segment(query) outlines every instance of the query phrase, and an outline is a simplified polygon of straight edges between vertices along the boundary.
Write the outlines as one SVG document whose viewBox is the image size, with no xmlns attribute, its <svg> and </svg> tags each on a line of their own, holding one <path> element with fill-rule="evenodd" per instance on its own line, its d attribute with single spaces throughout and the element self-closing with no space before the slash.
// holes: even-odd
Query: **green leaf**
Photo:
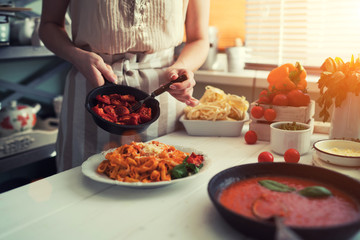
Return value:
<svg viewBox="0 0 360 240">
<path fill-rule="evenodd" d="M 305 197 L 312 198 L 319 198 L 328 197 L 332 195 L 331 191 L 324 187 L 320 186 L 309 186 L 311 187 L 307 187 L 297 192 L 301 195 Z"/>
<path fill-rule="evenodd" d="M 284 184 L 271 180 L 262 180 L 257 182 L 259 183 L 259 184 L 268 189 L 272 191 L 283 192 L 292 192 L 296 190 L 297 189 L 288 186 Z"/>
<path fill-rule="evenodd" d="M 178 164 L 180 165 L 176 165 L 170 172 L 170 176 L 171 174 L 172 179 L 176 179 L 181 178 L 188 176 L 188 172 L 186 168 L 185 164 Z"/>
</svg>

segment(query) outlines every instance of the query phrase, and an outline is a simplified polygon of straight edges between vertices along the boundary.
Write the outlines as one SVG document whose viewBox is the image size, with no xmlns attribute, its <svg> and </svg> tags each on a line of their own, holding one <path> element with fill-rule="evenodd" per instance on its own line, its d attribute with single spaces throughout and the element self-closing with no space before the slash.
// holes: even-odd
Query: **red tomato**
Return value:
<svg viewBox="0 0 360 240">
<path fill-rule="evenodd" d="M 264 116 L 265 120 L 269 121 L 269 122 L 273 121 L 276 117 L 276 111 L 274 109 L 270 108 L 268 110 L 267 108 L 264 112 Z"/>
<path fill-rule="evenodd" d="M 265 151 L 265 152 L 260 153 L 258 157 L 258 162 L 273 162 L 274 160 L 274 159 L 273 155 L 269 152 Z"/>
<path fill-rule="evenodd" d="M 246 132 L 244 137 L 247 144 L 255 144 L 257 141 L 257 135 L 255 131 L 250 130 Z"/>
<path fill-rule="evenodd" d="M 291 106 L 297 106 L 295 107 L 304 106 L 308 106 L 310 102 L 310 96 L 302 91 L 298 89 L 293 89 L 295 90 L 291 90 L 287 95 L 290 107 Z"/>
<path fill-rule="evenodd" d="M 267 96 L 263 96 L 259 98 L 258 103 L 266 104 L 270 104 L 271 103 L 271 99 Z"/>
<path fill-rule="evenodd" d="M 200 166 L 203 162 L 204 160 L 203 155 L 200 154 L 198 155 L 194 153 L 193 153 L 188 157 L 187 162 L 188 163 L 193 164 L 197 166 Z"/>
<path fill-rule="evenodd" d="M 287 106 L 288 104 L 288 97 L 284 94 L 279 94 L 275 95 L 272 101 L 273 106 L 274 105 L 283 106 Z"/>
<path fill-rule="evenodd" d="M 284 157 L 285 162 L 290 163 L 298 163 L 300 159 L 300 155 L 298 151 L 295 149 L 291 148 L 289 149 L 285 152 Z"/>
<path fill-rule="evenodd" d="M 259 95 L 259 98 L 258 103 L 269 104 L 272 102 L 272 97 L 268 90 L 264 89 L 266 90 L 262 90 Z"/>
<path fill-rule="evenodd" d="M 268 96 L 268 90 L 265 89 L 261 91 L 259 95 L 259 98 L 263 96 Z"/>
<path fill-rule="evenodd" d="M 262 117 L 264 113 L 264 111 L 263 107 L 259 106 L 254 106 L 253 108 L 252 106 L 251 113 L 251 114 L 253 117 L 258 119 Z"/>
</svg>

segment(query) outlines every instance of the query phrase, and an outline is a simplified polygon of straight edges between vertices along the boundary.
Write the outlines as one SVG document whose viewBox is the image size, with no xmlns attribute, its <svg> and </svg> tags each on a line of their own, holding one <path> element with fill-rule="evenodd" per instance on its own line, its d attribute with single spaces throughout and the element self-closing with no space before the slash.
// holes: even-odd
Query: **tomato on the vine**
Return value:
<svg viewBox="0 0 360 240">
<path fill-rule="evenodd" d="M 276 116 L 276 111 L 274 109 L 270 108 L 266 109 L 264 112 L 264 116 L 265 120 L 269 121 L 270 122 L 274 120 L 275 120 Z"/>
<path fill-rule="evenodd" d="M 268 94 L 268 90 L 265 89 L 261 91 L 259 95 L 259 98 L 263 96 L 267 96 Z"/>
<path fill-rule="evenodd" d="M 250 130 L 246 132 L 244 137 L 247 144 L 255 144 L 257 141 L 257 135 L 255 131 Z"/>
<path fill-rule="evenodd" d="M 272 98 L 271 98 L 269 93 L 268 90 L 262 90 L 259 95 L 258 103 L 266 104 L 270 104 L 272 102 Z"/>
<path fill-rule="evenodd" d="M 274 157 L 273 156 L 270 152 L 264 151 L 265 152 L 261 152 L 258 156 L 258 162 L 272 162 L 274 161 Z"/>
<path fill-rule="evenodd" d="M 254 106 L 253 108 L 252 106 L 251 113 L 251 114 L 253 117 L 258 119 L 262 117 L 264 113 L 264 108 L 260 106 Z"/>
<path fill-rule="evenodd" d="M 291 106 L 296 106 L 294 107 L 304 106 L 308 106 L 310 102 L 310 96 L 302 91 L 298 89 L 293 89 L 295 90 L 291 90 L 287 95 L 290 107 Z"/>
<path fill-rule="evenodd" d="M 267 96 L 263 96 L 259 98 L 258 103 L 266 104 L 270 104 L 271 103 L 271 99 Z"/>
<path fill-rule="evenodd" d="M 284 94 L 280 93 L 282 94 L 279 94 L 275 95 L 272 101 L 273 106 L 274 105 L 283 106 L 287 106 L 288 104 L 288 97 Z"/>
<path fill-rule="evenodd" d="M 300 155 L 298 151 L 295 149 L 291 148 L 287 150 L 284 154 L 284 158 L 285 162 L 290 163 L 298 163 L 300 159 Z"/>
</svg>

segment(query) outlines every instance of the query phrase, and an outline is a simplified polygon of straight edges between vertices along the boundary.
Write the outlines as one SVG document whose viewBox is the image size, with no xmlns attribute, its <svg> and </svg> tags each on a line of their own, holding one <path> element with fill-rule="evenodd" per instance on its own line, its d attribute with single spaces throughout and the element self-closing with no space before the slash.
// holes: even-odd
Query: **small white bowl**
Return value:
<svg viewBox="0 0 360 240">
<path fill-rule="evenodd" d="M 324 140 L 321 140 L 314 143 L 313 147 L 316 151 L 317 156 L 322 160 L 329 163 L 338 165 L 351 167 L 360 166 L 360 156 L 352 155 L 354 156 L 349 156 L 349 153 L 345 153 L 346 150 L 360 151 L 360 143 L 358 142 L 347 140 L 328 139 Z M 334 149 L 340 150 L 335 152 Z M 340 151 L 344 151 L 343 153 Z"/>
<path fill-rule="evenodd" d="M 270 125 L 270 140 L 271 150 L 278 154 L 283 155 L 288 149 L 293 148 L 297 150 L 301 155 L 305 154 L 310 150 L 311 142 L 310 144 L 311 136 L 311 127 L 309 124 L 301 123 L 296 122 L 296 124 L 302 126 L 306 128 L 305 130 L 285 130 L 278 128 L 283 124 L 289 124 L 294 123 L 289 121 L 283 121 L 279 122 L 275 122 Z"/>
<path fill-rule="evenodd" d="M 185 115 L 182 115 L 180 119 L 184 126 L 188 135 L 199 136 L 213 136 L 234 137 L 241 136 L 242 129 L 245 122 L 250 119 L 247 113 L 245 119 L 240 121 L 220 120 L 216 121 L 200 120 L 189 120 L 185 119 Z"/>
</svg>

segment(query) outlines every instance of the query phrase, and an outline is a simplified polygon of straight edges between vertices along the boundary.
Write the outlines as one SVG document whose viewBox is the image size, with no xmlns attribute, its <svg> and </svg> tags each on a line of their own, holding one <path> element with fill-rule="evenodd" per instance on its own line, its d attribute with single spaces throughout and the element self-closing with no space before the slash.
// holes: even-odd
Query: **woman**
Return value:
<svg viewBox="0 0 360 240">
<path fill-rule="evenodd" d="M 74 68 L 70 71 L 66 80 L 58 138 L 56 146 L 58 171 L 62 171 L 79 165 L 90 156 L 104 150 L 134 141 L 147 141 L 175 130 L 180 116 L 185 105 L 194 106 L 198 104 L 198 100 L 192 97 L 193 89 L 195 83 L 193 71 L 199 68 L 206 59 L 209 46 L 208 35 L 209 0 L 75 0 L 43 0 L 41 23 L 39 31 L 41 39 L 47 48 L 63 59 L 73 64 Z M 188 79 L 181 83 L 172 84 L 170 92 L 158 96 L 161 112 L 159 119 L 140 135 L 119 136 L 111 134 L 97 127 L 85 109 L 84 104 L 87 93 L 93 88 L 104 84 L 104 77 L 108 80 L 117 84 L 127 85 L 141 89 L 146 92 L 151 92 L 164 83 L 174 79 L 183 74 L 187 75 Z M 72 40 L 66 32 L 64 24 L 66 12 L 68 8 L 72 22 Z M 178 58 L 174 62 L 174 47 L 182 43 L 185 23 L 186 43 Z"/>
</svg>

